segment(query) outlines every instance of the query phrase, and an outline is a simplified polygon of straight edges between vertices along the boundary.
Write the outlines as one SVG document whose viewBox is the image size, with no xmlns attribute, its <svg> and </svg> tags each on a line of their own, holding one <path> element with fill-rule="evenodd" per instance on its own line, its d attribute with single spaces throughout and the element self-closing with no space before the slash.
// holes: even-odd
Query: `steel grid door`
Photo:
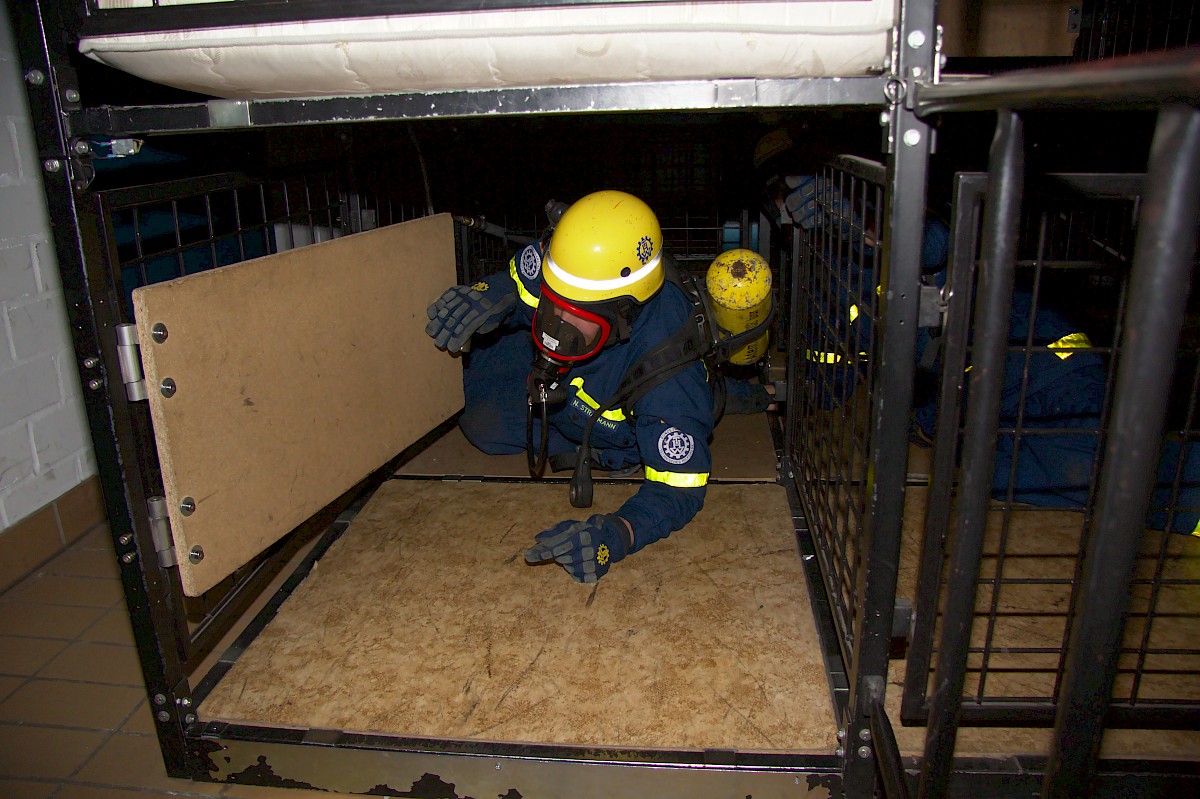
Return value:
<svg viewBox="0 0 1200 799">
<path fill-rule="evenodd" d="M 1080 600 L 1082 571 L 1122 339 L 1135 228 L 1140 209 L 1141 175 L 1063 175 L 1029 188 L 1022 221 L 1003 383 L 996 457 L 975 598 L 961 712 L 963 724 L 1052 725 L 1061 690 L 1072 617 Z M 1168 426 L 1160 447 L 1159 476 L 1138 558 L 1110 713 L 1111 726 L 1158 728 L 1197 725 L 1200 717 L 1200 539 L 1195 536 L 1200 500 L 1200 329 L 1193 301 L 1177 364 Z M 929 718 L 930 666 L 943 623 L 945 533 L 954 508 L 962 418 L 968 403 L 964 376 L 972 366 L 969 344 L 947 332 L 968 330 L 975 281 L 976 227 L 987 176 L 959 175 L 955 200 L 956 256 L 947 279 L 951 297 L 941 356 L 942 393 L 916 409 L 916 425 L 935 438 L 923 557 L 918 582 L 917 625 L 908 663 L 904 702 L 904 720 L 920 724 Z M 923 346 L 938 347 L 937 337 L 929 337 Z"/>
<path fill-rule="evenodd" d="M 880 321 L 879 275 L 882 258 L 884 191 L 881 166 L 842 158 L 820 172 L 811 186 L 812 196 L 797 231 L 801 244 L 793 293 L 792 343 L 794 364 L 789 391 L 793 406 L 787 433 L 788 452 L 793 453 L 797 486 L 820 563 L 844 660 L 851 663 L 860 580 L 860 545 L 869 508 L 867 471 L 871 446 L 871 408 L 876 386 L 877 332 Z"/>
</svg>

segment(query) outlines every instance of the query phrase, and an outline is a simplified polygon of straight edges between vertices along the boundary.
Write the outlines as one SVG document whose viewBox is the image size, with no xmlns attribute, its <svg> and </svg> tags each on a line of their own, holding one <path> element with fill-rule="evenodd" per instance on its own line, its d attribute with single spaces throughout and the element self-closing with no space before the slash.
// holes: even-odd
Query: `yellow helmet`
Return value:
<svg viewBox="0 0 1200 799">
<path fill-rule="evenodd" d="M 552 236 L 543 268 L 543 282 L 558 296 L 579 303 L 595 303 L 628 297 L 640 304 L 654 296 L 663 285 L 662 250 L 662 232 L 656 216 L 646 203 L 631 194 L 613 190 L 604 190 L 587 195 L 570 206 L 563 215 Z"/>
</svg>

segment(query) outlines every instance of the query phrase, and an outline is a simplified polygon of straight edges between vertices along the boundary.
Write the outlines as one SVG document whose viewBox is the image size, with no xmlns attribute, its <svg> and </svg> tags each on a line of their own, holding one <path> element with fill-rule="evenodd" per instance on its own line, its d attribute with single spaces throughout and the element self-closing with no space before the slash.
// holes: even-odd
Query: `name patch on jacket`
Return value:
<svg viewBox="0 0 1200 799">
<path fill-rule="evenodd" d="M 658 451 L 663 460 L 674 465 L 683 464 L 690 460 L 695 450 L 695 444 L 692 436 L 673 427 L 669 427 L 658 438 Z"/>
</svg>

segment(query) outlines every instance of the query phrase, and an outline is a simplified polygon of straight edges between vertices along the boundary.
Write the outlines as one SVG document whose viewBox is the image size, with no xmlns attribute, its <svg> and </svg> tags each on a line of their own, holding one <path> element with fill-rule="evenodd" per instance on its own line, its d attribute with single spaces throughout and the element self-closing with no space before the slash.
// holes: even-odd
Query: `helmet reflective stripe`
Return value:
<svg viewBox="0 0 1200 799">
<path fill-rule="evenodd" d="M 684 488 L 696 488 L 706 486 L 709 478 L 709 473 L 683 473 L 659 471 L 647 466 L 645 470 L 645 480 L 662 483 L 673 487 Z"/>
<path fill-rule="evenodd" d="M 557 265 L 551 255 L 547 252 L 543 266 L 559 280 L 566 284 L 575 288 L 591 291 L 601 291 L 606 292 L 627 287 L 644 279 L 661 265 L 661 252 L 653 257 L 646 265 L 626 276 L 607 280 L 593 280 L 572 275 Z"/>
</svg>

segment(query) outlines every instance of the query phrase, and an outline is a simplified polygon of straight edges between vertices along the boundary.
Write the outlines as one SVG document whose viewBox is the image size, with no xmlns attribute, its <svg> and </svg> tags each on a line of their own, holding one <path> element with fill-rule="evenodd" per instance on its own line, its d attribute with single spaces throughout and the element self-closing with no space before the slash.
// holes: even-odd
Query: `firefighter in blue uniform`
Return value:
<svg viewBox="0 0 1200 799">
<path fill-rule="evenodd" d="M 469 286 L 451 287 L 430 309 L 428 331 L 439 348 L 466 355 L 464 366 L 465 408 L 459 425 L 471 443 L 488 454 L 512 454 L 527 451 L 530 393 L 549 385 L 566 397 L 549 408 L 546 450 L 552 458 L 574 454 L 590 418 L 616 394 L 623 377 L 647 352 L 688 323 L 692 305 L 678 287 L 664 278 L 662 232 L 653 211 L 639 198 L 620 191 L 600 191 L 583 197 L 566 210 L 549 239 L 528 245 L 513 257 L 508 269 Z M 685 526 L 702 507 L 712 464 L 708 444 L 714 423 L 713 396 L 703 363 L 696 361 L 681 372 L 649 389 L 627 412 L 618 406 L 597 416 L 588 441 L 599 468 L 614 471 L 642 464 L 645 478 L 638 492 L 613 512 L 558 523 L 541 532 L 525 554 L 529 564 L 555 561 L 580 583 L 596 582 L 619 560 Z"/>
</svg>

